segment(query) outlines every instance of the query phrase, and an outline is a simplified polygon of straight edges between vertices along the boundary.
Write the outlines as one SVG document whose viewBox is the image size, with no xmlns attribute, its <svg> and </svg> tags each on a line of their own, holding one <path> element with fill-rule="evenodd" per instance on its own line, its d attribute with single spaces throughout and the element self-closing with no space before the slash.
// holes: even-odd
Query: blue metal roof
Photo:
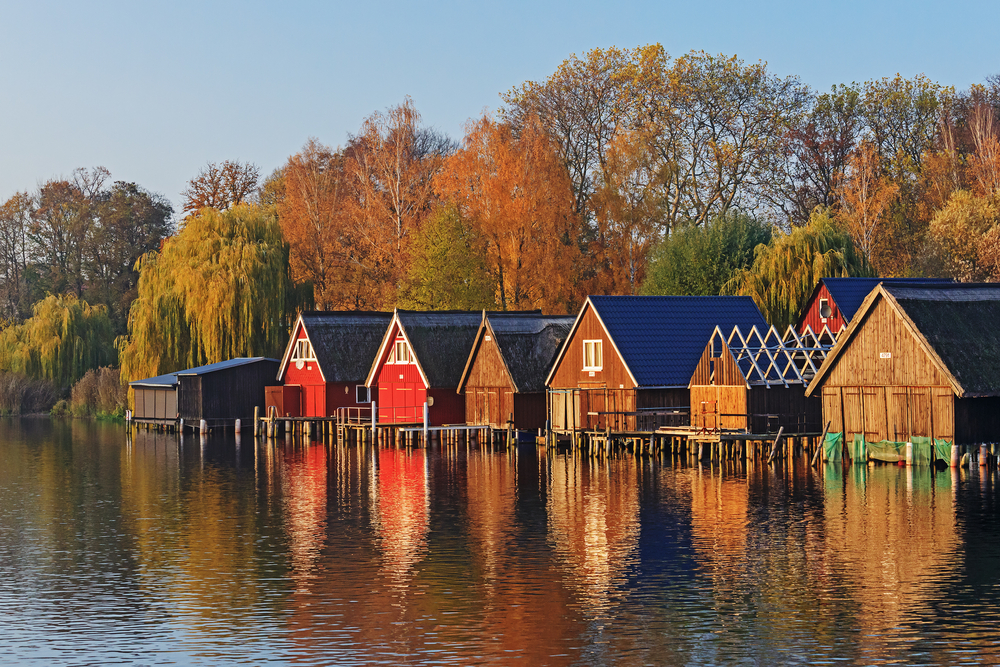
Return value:
<svg viewBox="0 0 1000 667">
<path fill-rule="evenodd" d="M 953 282 L 947 279 L 925 278 L 884 278 L 844 277 L 828 277 L 821 279 L 843 316 L 846 322 L 850 322 L 866 297 L 879 283 L 908 284 L 948 284 Z"/>
<path fill-rule="evenodd" d="M 250 358 L 237 358 L 162 375 L 150 378 L 129 382 L 130 386 L 157 386 L 161 387 L 176 386 L 178 382 L 178 376 L 202 375 L 218 371 L 263 361 L 271 361 L 280 364 L 279 360 L 262 357 L 254 357 Z"/>
<path fill-rule="evenodd" d="M 590 296 L 589 300 L 639 386 L 648 387 L 687 387 L 696 366 L 716 326 L 727 332 L 738 326 L 744 333 L 754 326 L 765 332 L 769 326 L 750 297 L 742 296 Z"/>
</svg>

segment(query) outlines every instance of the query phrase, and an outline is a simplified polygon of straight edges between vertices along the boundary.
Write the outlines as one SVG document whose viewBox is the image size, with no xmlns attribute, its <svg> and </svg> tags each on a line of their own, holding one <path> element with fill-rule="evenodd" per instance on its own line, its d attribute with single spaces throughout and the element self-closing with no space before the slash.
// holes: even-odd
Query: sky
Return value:
<svg viewBox="0 0 1000 667">
<path fill-rule="evenodd" d="M 834 84 L 920 74 L 961 91 L 1000 71 L 1000 3 L 991 1 L 954 4 L 841 0 L 837 2 L 702 2 L 659 0 L 482 3 L 447 0 L 431 3 L 376 0 L 367 2 L 225 1 L 64 2 L 4 0 L 0 3 L 0 181 L 0 201 L 52 178 L 69 177 L 75 168 L 105 166 L 115 180 L 131 181 L 168 198 L 178 211 L 183 188 L 206 164 L 229 159 L 255 163 L 266 176 L 313 137 L 330 146 L 343 145 L 368 116 L 412 98 L 425 123 L 460 140 L 465 122 L 502 106 L 501 94 L 527 81 L 546 79 L 570 55 L 611 46 L 627 48 L 658 42 L 674 57 L 696 50 L 737 56 L 746 62 L 764 61 L 775 76 L 796 76 L 814 89 L 827 90 Z"/>
</svg>

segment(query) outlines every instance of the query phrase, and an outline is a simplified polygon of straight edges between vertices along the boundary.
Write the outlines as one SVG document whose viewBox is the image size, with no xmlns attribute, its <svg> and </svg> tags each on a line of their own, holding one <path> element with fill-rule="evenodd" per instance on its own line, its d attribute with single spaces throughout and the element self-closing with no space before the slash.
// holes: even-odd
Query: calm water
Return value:
<svg viewBox="0 0 1000 667">
<path fill-rule="evenodd" d="M 0 664 L 526 664 L 842 664 L 1000 662 L 1000 532 L 997 528 L 997 474 L 889 467 L 747 469 L 734 465 L 692 467 L 631 458 L 601 463 L 526 449 L 517 454 L 460 449 L 402 451 L 283 444 L 269 450 L 252 442 L 140 433 L 127 445 L 124 428 L 77 421 L 1 420 L 0 433 Z"/>
</svg>

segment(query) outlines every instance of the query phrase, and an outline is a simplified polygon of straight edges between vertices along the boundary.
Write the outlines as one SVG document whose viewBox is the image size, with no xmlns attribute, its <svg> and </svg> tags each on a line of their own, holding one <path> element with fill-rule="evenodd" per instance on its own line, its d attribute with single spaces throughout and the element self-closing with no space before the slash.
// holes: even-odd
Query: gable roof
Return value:
<svg viewBox="0 0 1000 667">
<path fill-rule="evenodd" d="M 806 390 L 808 396 L 817 389 L 862 325 L 864 317 L 879 300 L 885 300 L 897 313 L 932 361 L 949 380 L 958 398 L 971 397 L 1000 396 L 1000 337 L 995 328 L 1000 318 L 1000 283 L 972 284 L 951 283 L 917 284 L 886 281 L 875 288 L 864 301 L 857 314 Z"/>
<path fill-rule="evenodd" d="M 824 284 L 846 322 L 851 321 L 866 297 L 880 282 L 889 282 L 903 284 L 952 284 L 951 280 L 947 279 L 927 278 L 888 278 L 846 277 L 827 277 L 821 279 L 807 303 L 811 304 Z"/>
<path fill-rule="evenodd" d="M 731 330 L 737 326 L 748 332 L 753 326 L 762 331 L 769 327 L 751 297 L 743 296 L 590 296 L 582 307 L 571 332 L 563 345 L 545 383 L 549 383 L 587 309 L 592 308 L 635 383 L 638 387 L 687 387 L 694 370 L 714 329 Z"/>
<path fill-rule="evenodd" d="M 459 393 L 463 390 L 478 351 L 485 335 L 491 335 L 517 392 L 523 393 L 544 391 L 546 377 L 575 320 L 574 316 L 547 316 L 540 313 L 484 312 L 482 321 L 474 341 L 458 386 Z"/>
<path fill-rule="evenodd" d="M 372 386 L 393 334 L 396 325 L 412 351 L 420 373 L 428 387 L 457 387 L 482 319 L 482 311 L 407 311 L 396 309 L 370 367 L 365 384 Z"/>
<path fill-rule="evenodd" d="M 130 382 L 129 386 L 135 386 L 155 388 L 164 388 L 178 385 L 178 376 L 197 376 L 263 361 L 277 362 L 280 360 L 263 357 L 251 357 L 247 358 L 236 358 L 214 363 L 153 377 Z"/>
<path fill-rule="evenodd" d="M 299 332 L 303 327 L 315 353 L 321 375 L 326 382 L 360 382 L 366 377 L 394 315 L 390 312 L 350 311 L 307 311 L 299 314 L 279 369 L 278 378 L 282 377 L 288 367 Z"/>
</svg>

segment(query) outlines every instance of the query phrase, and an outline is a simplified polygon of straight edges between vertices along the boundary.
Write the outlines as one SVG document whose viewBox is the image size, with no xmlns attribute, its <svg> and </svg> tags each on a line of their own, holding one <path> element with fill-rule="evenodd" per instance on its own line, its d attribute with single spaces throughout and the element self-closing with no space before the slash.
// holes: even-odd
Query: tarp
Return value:
<svg viewBox="0 0 1000 667">
<path fill-rule="evenodd" d="M 823 457 L 825 461 L 832 462 L 839 462 L 842 460 L 843 440 L 844 438 L 843 433 L 827 433 L 823 445 Z"/>
</svg>

